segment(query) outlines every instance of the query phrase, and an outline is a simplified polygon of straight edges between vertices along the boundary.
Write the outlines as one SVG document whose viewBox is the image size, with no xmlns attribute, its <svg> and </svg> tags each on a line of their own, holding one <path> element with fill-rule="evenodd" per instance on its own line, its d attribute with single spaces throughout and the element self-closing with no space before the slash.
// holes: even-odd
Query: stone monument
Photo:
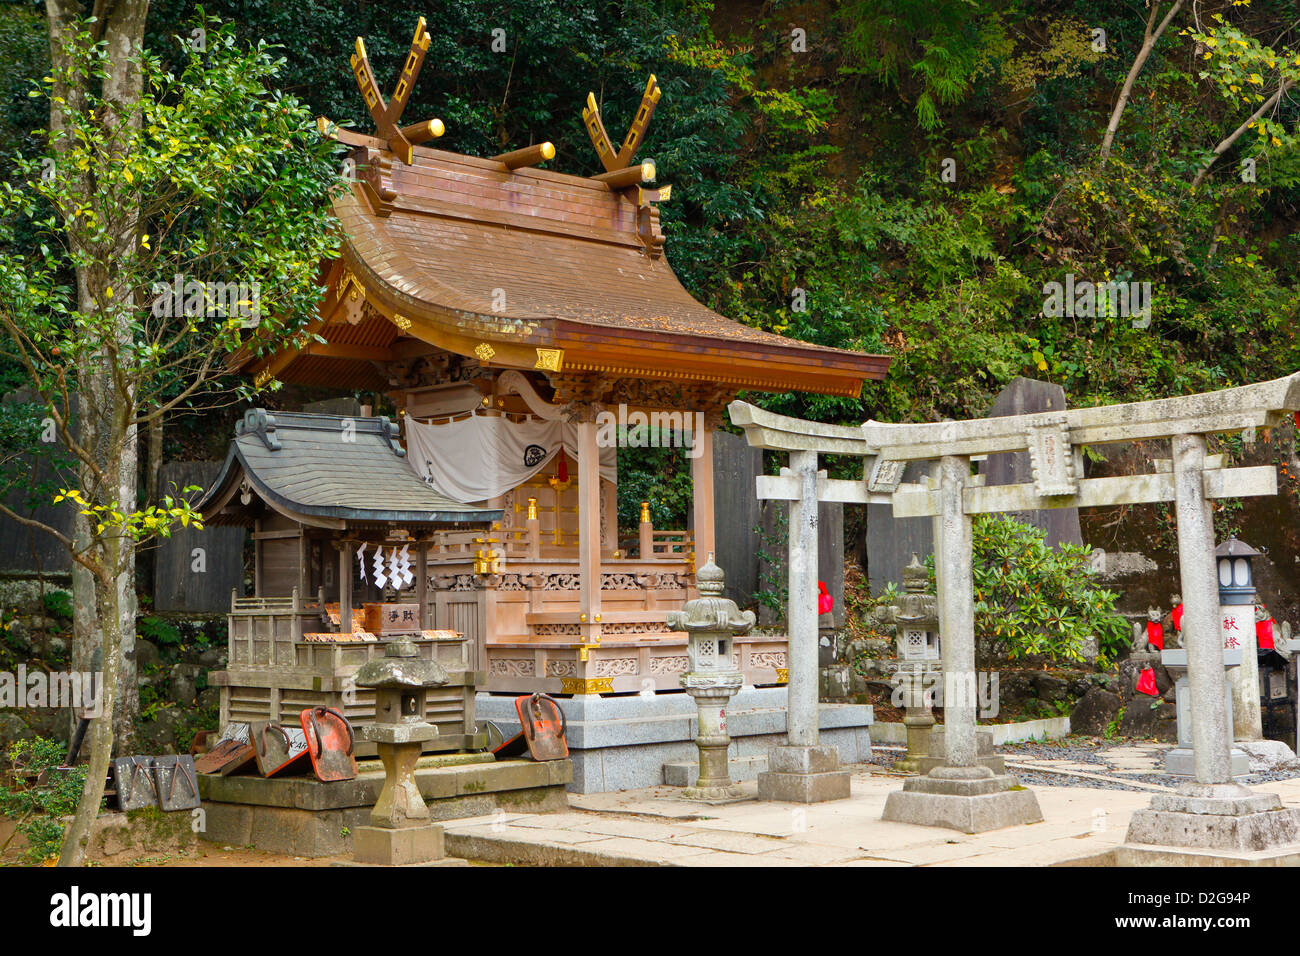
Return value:
<svg viewBox="0 0 1300 956">
<path fill-rule="evenodd" d="M 753 611 L 740 612 L 735 602 L 722 596 L 725 588 L 724 573 L 715 563 L 710 551 L 706 564 L 697 570 L 696 585 L 701 596 L 687 602 L 681 610 L 668 612 L 667 623 L 672 630 L 686 632 L 688 636 L 688 671 L 680 677 L 681 686 L 695 701 L 698 709 L 696 742 L 699 752 L 699 776 L 695 786 L 686 788 L 683 795 L 688 799 L 710 802 L 723 802 L 746 798 L 744 791 L 731 783 L 728 759 L 730 743 L 726 721 L 726 706 L 743 684 L 743 676 L 733 662 L 733 640 L 736 635 L 748 633 L 757 620 Z"/>
</svg>

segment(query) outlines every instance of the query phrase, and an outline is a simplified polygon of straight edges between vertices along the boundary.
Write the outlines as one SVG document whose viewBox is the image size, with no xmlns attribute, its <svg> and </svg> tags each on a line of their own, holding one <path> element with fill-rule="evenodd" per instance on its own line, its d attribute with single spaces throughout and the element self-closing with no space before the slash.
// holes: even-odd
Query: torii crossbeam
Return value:
<svg viewBox="0 0 1300 956">
<path fill-rule="evenodd" d="M 739 401 L 729 407 L 732 422 L 742 427 L 753 446 L 790 452 L 790 468 L 758 479 L 759 498 L 790 500 L 789 685 L 788 734 L 790 747 L 817 747 L 816 513 L 818 500 L 891 504 L 895 515 L 934 518 L 945 689 L 946 764 L 889 796 L 884 818 L 975 831 L 1041 819 L 1036 799 L 1010 776 L 996 777 L 976 760 L 974 695 L 948 693 L 974 684 L 974 604 L 971 562 L 971 520 L 978 513 L 1173 501 L 1176 509 L 1194 735 L 1195 779 L 1174 795 L 1157 795 L 1150 808 L 1133 815 L 1129 843 L 1203 846 L 1212 839 L 1231 847 L 1266 829 L 1273 841 L 1300 842 L 1300 811 L 1283 809 L 1277 796 L 1256 794 L 1233 783 L 1210 499 L 1277 494 L 1275 467 L 1228 468 L 1207 452 L 1206 435 L 1276 426 L 1300 409 L 1299 373 L 1277 380 L 1209 393 L 1145 402 L 975 420 L 919 424 L 866 423 L 859 428 L 825 425 L 776 415 Z M 1156 474 L 1083 479 L 1082 445 L 1170 438 L 1173 458 Z M 1034 482 L 989 488 L 971 474 L 971 458 L 1017 450 L 1030 453 Z M 865 461 L 862 481 L 832 481 L 816 468 L 819 453 L 858 456 Z M 903 467 L 911 461 L 935 461 L 927 484 L 903 484 Z"/>
</svg>

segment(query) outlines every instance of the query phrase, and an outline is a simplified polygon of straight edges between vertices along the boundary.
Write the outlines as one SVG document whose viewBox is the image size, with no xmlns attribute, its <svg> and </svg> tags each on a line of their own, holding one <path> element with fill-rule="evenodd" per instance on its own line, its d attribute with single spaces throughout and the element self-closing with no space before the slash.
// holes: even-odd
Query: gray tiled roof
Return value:
<svg viewBox="0 0 1300 956">
<path fill-rule="evenodd" d="M 196 507 L 204 513 L 242 473 L 260 496 L 294 512 L 357 521 L 387 521 L 411 523 L 487 523 L 500 519 L 502 510 L 483 509 L 455 502 L 426 485 L 411 468 L 398 441 L 397 425 L 386 418 L 353 418 L 316 414 L 273 412 L 253 408 L 238 425 L 222 472 Z"/>
</svg>

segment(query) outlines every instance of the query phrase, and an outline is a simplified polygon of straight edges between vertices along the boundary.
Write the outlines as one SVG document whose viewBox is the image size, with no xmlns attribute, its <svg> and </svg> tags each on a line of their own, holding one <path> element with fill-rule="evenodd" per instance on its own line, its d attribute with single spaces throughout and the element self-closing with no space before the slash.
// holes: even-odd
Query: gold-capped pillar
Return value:
<svg viewBox="0 0 1300 956">
<path fill-rule="evenodd" d="M 710 420 L 709 414 L 695 416 L 695 427 L 692 434 L 691 461 L 693 496 L 692 500 L 693 520 L 693 547 L 698 563 L 702 563 L 709 553 L 714 552 L 714 491 L 713 442 L 714 424 Z"/>
<path fill-rule="evenodd" d="M 580 585 L 580 630 L 582 644 L 596 644 L 600 642 L 601 596 L 601 489 L 595 404 L 575 405 L 578 454 L 578 522 Z"/>
</svg>

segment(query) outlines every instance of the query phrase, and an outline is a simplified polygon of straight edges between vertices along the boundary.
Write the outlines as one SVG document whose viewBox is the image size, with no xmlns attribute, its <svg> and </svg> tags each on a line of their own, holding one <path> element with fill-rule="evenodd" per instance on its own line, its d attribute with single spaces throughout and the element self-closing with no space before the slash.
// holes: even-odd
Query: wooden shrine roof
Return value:
<svg viewBox="0 0 1300 956">
<path fill-rule="evenodd" d="M 242 363 L 257 378 L 352 388 L 383 387 L 380 364 L 410 356 L 419 341 L 480 360 L 484 365 L 568 374 L 679 380 L 766 391 L 800 391 L 857 396 L 865 380 L 884 378 L 890 358 L 800 342 L 733 321 L 700 304 L 684 289 L 662 252 L 656 201 L 663 190 L 613 189 L 601 180 L 530 168 L 508 170 L 502 162 L 416 146 L 409 166 L 395 157 L 382 140 L 335 128 L 331 134 L 354 148 L 352 156 L 368 173 L 334 201 L 344 236 L 342 256 L 328 269 L 320 322 L 309 329 L 329 341 Z M 364 335 L 361 326 L 378 320 L 383 328 Z"/>
<path fill-rule="evenodd" d="M 269 507 L 303 524 L 341 529 L 358 523 L 391 523 L 413 525 L 460 523 L 486 525 L 501 518 L 502 511 L 477 508 L 455 502 L 432 489 L 415 474 L 397 440 L 397 426 L 385 418 L 356 418 L 252 409 L 238 425 L 221 473 L 196 506 L 208 524 L 248 524 L 253 518 L 240 499 L 244 480 Z"/>
</svg>

